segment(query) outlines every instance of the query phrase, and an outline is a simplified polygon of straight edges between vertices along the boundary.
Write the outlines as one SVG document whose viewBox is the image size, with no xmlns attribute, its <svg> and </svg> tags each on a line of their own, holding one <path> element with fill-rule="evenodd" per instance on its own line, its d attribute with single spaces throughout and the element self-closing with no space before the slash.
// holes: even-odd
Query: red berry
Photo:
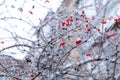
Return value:
<svg viewBox="0 0 120 80">
<path fill-rule="evenodd" d="M 84 14 L 80 14 L 81 18 L 84 18 L 85 15 Z"/>
<path fill-rule="evenodd" d="M 70 16 L 69 21 L 73 21 L 73 16 Z"/>
<path fill-rule="evenodd" d="M 72 24 L 67 23 L 66 26 L 68 27 Z"/>
<path fill-rule="evenodd" d="M 88 24 L 86 24 L 86 27 L 88 27 Z"/>
<path fill-rule="evenodd" d="M 114 33 L 108 36 L 112 37 L 116 36 L 116 34 Z"/>
<path fill-rule="evenodd" d="M 92 16 L 92 20 L 96 19 L 94 18 L 96 17 Z"/>
<path fill-rule="evenodd" d="M 69 22 L 70 20 L 72 23 L 73 19 L 74 18 L 69 18 Z"/>
<path fill-rule="evenodd" d="M 101 22 L 101 24 L 106 24 L 106 21 L 103 19 Z"/>
<path fill-rule="evenodd" d="M 116 22 L 118 22 L 118 20 L 116 19 L 113 20 Z"/>
<path fill-rule="evenodd" d="M 31 11 L 28 12 L 33 15 L 33 12 Z"/>
<path fill-rule="evenodd" d="M 66 19 L 66 23 L 69 23 L 69 19 Z"/>
<path fill-rule="evenodd" d="M 113 20 L 116 22 L 120 22 L 120 18 L 117 18 Z"/>
<path fill-rule="evenodd" d="M 32 78 L 34 78 L 35 74 L 34 76 L 34 73 L 31 73 L 30 76 Z"/>
<path fill-rule="evenodd" d="M 100 32 L 100 29 L 98 27 L 97 31 Z"/>
<path fill-rule="evenodd" d="M 120 22 L 120 18 L 118 18 L 118 22 Z"/>
<path fill-rule="evenodd" d="M 70 18 L 73 18 L 73 16 L 70 16 Z"/>
<path fill-rule="evenodd" d="M 70 20 L 68 19 L 66 19 L 65 23 L 68 28 L 70 25 Z"/>
<path fill-rule="evenodd" d="M 4 44 L 3 40 L 1 43 L 2 44 Z"/>
<path fill-rule="evenodd" d="M 70 21 L 73 21 L 73 19 L 70 19 Z"/>
<path fill-rule="evenodd" d="M 62 22 L 61 25 L 64 26 L 65 26 L 65 22 Z"/>
<path fill-rule="evenodd" d="M 88 19 L 86 19 L 85 22 L 88 23 Z"/>
<path fill-rule="evenodd" d="M 69 19 L 66 19 L 65 22 L 65 24 L 69 24 Z"/>
<path fill-rule="evenodd" d="M 91 54 L 89 53 L 87 53 L 86 56 L 91 56 Z"/>
<path fill-rule="evenodd" d="M 89 33 L 91 30 L 91 28 L 88 27 L 87 30 Z"/>
<path fill-rule="evenodd" d="M 83 43 L 82 42 L 82 40 L 76 40 L 76 45 Z"/>
<path fill-rule="evenodd" d="M 110 34 L 105 34 L 105 38 L 108 38 L 113 37 L 117 35 L 118 34 L 114 33 L 112 34 L 108 35 Z"/>
<path fill-rule="evenodd" d="M 49 0 L 46 0 L 45 3 L 49 2 Z"/>
<path fill-rule="evenodd" d="M 62 41 L 60 44 L 60 46 L 64 46 L 66 44 L 65 41 Z"/>
</svg>

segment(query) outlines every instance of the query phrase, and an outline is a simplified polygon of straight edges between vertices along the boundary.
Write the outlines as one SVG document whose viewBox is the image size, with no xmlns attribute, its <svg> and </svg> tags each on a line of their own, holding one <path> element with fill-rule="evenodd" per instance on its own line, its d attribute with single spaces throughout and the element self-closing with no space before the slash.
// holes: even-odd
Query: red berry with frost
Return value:
<svg viewBox="0 0 120 80">
<path fill-rule="evenodd" d="M 69 22 L 70 20 L 72 23 L 73 19 L 74 18 L 69 18 Z"/>
<path fill-rule="evenodd" d="M 62 22 L 61 25 L 64 26 L 65 26 L 65 22 Z"/>
<path fill-rule="evenodd" d="M 83 18 L 84 18 L 85 15 L 84 14 L 80 14 L 80 17 Z"/>
<path fill-rule="evenodd" d="M 86 27 L 88 27 L 88 24 L 86 24 Z"/>
<path fill-rule="evenodd" d="M 70 25 L 71 24 L 67 23 L 66 26 L 69 27 Z"/>
<path fill-rule="evenodd" d="M 70 19 L 73 19 L 73 16 L 70 16 Z"/>
<path fill-rule="evenodd" d="M 69 23 L 69 19 L 66 19 L 66 23 Z"/>
<path fill-rule="evenodd" d="M 96 17 L 92 16 L 92 20 L 96 19 L 94 18 Z"/>
<path fill-rule="evenodd" d="M 4 44 L 3 40 L 1 43 L 2 44 Z"/>
<path fill-rule="evenodd" d="M 70 16 L 69 21 L 73 21 L 73 16 Z"/>
<path fill-rule="evenodd" d="M 34 76 L 34 73 L 31 73 L 30 76 L 32 78 L 34 78 L 35 74 Z"/>
<path fill-rule="evenodd" d="M 106 21 L 103 19 L 102 18 L 101 24 L 106 24 Z"/>
<path fill-rule="evenodd" d="M 87 30 L 87 32 L 90 32 L 91 30 L 92 29 L 88 27 Z"/>
<path fill-rule="evenodd" d="M 69 19 L 66 19 L 65 22 L 65 24 L 69 24 Z"/>
<path fill-rule="evenodd" d="M 92 55 L 89 53 L 87 53 L 86 56 L 88 56 L 88 57 Z"/>
<path fill-rule="evenodd" d="M 117 18 L 113 20 L 116 22 L 120 22 L 120 18 Z"/>
<path fill-rule="evenodd" d="M 75 44 L 76 42 L 76 45 L 78 45 L 82 43 L 82 40 L 76 40 Z"/>
<path fill-rule="evenodd" d="M 33 15 L 33 12 L 31 11 L 28 12 Z"/>
<path fill-rule="evenodd" d="M 117 35 L 117 34 L 114 33 L 109 36 L 112 37 L 113 37 Z"/>
<path fill-rule="evenodd" d="M 88 23 L 88 19 L 86 19 L 85 22 Z"/>
<path fill-rule="evenodd" d="M 97 31 L 100 32 L 100 29 L 98 27 Z"/>
<path fill-rule="evenodd" d="M 49 0 L 46 0 L 45 3 L 49 2 Z"/>
<path fill-rule="evenodd" d="M 60 46 L 64 46 L 66 44 L 65 41 L 62 41 L 60 44 Z"/>
</svg>

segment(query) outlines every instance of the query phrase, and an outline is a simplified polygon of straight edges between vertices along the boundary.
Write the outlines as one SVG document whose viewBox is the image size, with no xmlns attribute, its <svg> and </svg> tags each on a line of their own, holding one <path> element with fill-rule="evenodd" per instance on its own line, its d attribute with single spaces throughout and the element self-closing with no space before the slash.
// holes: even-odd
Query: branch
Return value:
<svg viewBox="0 0 120 80">
<path fill-rule="evenodd" d="M 23 44 L 17 44 L 19 45 L 14 45 L 4 48 L 0 50 L 0 53 L 5 50 L 16 47 L 27 47 L 31 49 L 32 47 L 32 49 L 36 49 L 43 48 L 45 46 L 34 47 L 29 45 Z"/>
</svg>

